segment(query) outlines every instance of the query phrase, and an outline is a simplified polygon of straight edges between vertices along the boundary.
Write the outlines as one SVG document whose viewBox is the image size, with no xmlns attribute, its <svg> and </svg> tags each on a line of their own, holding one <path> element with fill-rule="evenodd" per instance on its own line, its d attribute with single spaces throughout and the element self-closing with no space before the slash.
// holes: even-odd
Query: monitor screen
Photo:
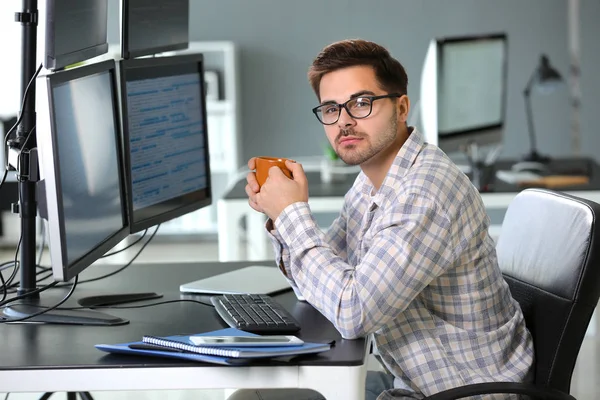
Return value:
<svg viewBox="0 0 600 400">
<path fill-rule="evenodd" d="M 121 23 L 121 52 L 124 59 L 133 58 L 167 51 L 187 49 L 189 41 L 189 0 L 131 0 L 122 2 Z"/>
<path fill-rule="evenodd" d="M 505 76 L 505 37 L 491 37 L 440 41 L 438 72 L 438 126 L 440 137 L 483 127 L 497 126 L 501 124 L 504 116 Z"/>
<path fill-rule="evenodd" d="M 467 145 L 476 144 L 481 146 L 501 144 L 505 119 L 507 80 L 507 35 L 502 33 L 468 36 L 437 38 L 431 40 L 423 66 L 420 93 L 420 105 L 421 121 L 426 141 L 437 145 L 446 152 L 462 151 Z"/>
<path fill-rule="evenodd" d="M 46 106 L 38 106 L 37 140 L 39 145 L 44 194 L 39 200 L 41 213 L 48 221 L 49 244 L 54 276 L 56 280 L 69 280 L 104 254 L 129 234 L 120 140 L 118 100 L 114 61 L 110 60 L 101 63 L 54 73 L 42 78 L 47 82 L 41 86 L 41 101 L 46 100 Z"/>
<path fill-rule="evenodd" d="M 45 60 L 45 67 L 52 70 L 57 69 L 107 53 L 108 49 L 107 34 L 107 0 L 47 0 L 46 7 Z"/>
<path fill-rule="evenodd" d="M 125 152 L 131 232 L 136 232 L 194 211 L 211 203 L 211 190 L 202 55 L 182 56 L 121 60 L 121 87 Z"/>
</svg>

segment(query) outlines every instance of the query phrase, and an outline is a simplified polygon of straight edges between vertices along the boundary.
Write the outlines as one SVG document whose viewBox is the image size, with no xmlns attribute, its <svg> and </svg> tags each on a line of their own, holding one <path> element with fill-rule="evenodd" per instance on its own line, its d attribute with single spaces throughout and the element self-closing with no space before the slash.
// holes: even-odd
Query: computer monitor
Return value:
<svg viewBox="0 0 600 400">
<path fill-rule="evenodd" d="M 40 172 L 44 183 L 45 201 L 53 275 L 56 280 L 67 281 L 71 279 L 121 241 L 129 234 L 120 142 L 118 103 L 115 81 L 115 62 L 109 60 L 101 63 L 56 73 L 46 76 L 46 85 L 42 85 L 41 96 L 48 99 L 48 106 L 39 110 L 37 136 L 40 158 Z M 41 118 L 49 110 L 49 118 Z"/>
<path fill-rule="evenodd" d="M 203 58 L 201 54 L 124 60 L 120 61 L 123 134 L 127 189 L 128 187 L 130 230 L 134 233 L 173 219 L 211 204 L 212 200 L 204 82 Z"/>
<path fill-rule="evenodd" d="M 107 0 L 47 0 L 46 7 L 45 50 L 45 60 L 44 65 L 47 69 L 54 70 L 104 54 L 108 52 L 107 29 L 107 11 L 108 7 Z"/>
<path fill-rule="evenodd" d="M 38 205 L 40 216 L 46 220 L 53 277 L 58 281 L 69 281 L 115 246 L 129 234 L 125 186 L 122 178 L 124 174 L 121 150 L 115 61 L 109 60 L 104 62 L 48 74 L 38 78 L 37 115 L 36 135 L 38 144 L 40 179 L 38 186 Z M 93 311 L 73 310 L 53 310 L 35 317 L 30 321 L 72 324 L 110 325 L 128 323 L 123 319 Z M 2 312 L 12 319 L 30 316 L 42 310 L 35 299 L 27 299 L 30 303 L 16 305 Z"/>
<path fill-rule="evenodd" d="M 121 5 L 121 54 L 123 59 L 145 56 L 167 51 L 187 49 L 189 41 L 189 0 L 122 0 Z"/>
<path fill-rule="evenodd" d="M 433 39 L 430 43 L 423 67 L 420 91 L 420 110 L 422 126 L 426 141 L 437 145 L 446 152 L 458 151 L 473 143 L 481 146 L 501 143 L 505 118 L 507 82 L 507 35 L 503 33 L 482 35 L 438 38 Z"/>
<path fill-rule="evenodd" d="M 172 219 L 209 205 L 212 201 L 210 168 L 203 67 L 203 55 L 197 54 L 165 57 L 120 60 L 123 131 L 126 179 L 128 189 L 130 228 L 133 233 Z M 250 292 L 267 294 L 290 289 L 290 285 L 276 268 L 255 266 L 219 275 L 211 278 L 180 284 L 180 291 L 184 293 L 205 294 Z"/>
</svg>

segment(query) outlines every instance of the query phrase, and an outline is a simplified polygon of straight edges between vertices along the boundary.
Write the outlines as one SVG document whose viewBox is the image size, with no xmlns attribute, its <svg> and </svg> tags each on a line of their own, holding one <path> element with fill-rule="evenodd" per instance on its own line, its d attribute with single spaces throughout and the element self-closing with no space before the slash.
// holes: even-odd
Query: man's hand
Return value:
<svg viewBox="0 0 600 400">
<path fill-rule="evenodd" d="M 278 167 L 271 167 L 266 181 L 260 189 L 254 172 L 249 173 L 247 179 L 246 192 L 249 197 L 249 203 L 251 207 L 257 211 L 265 213 L 271 220 L 275 221 L 282 211 L 291 204 L 298 202 L 308 202 L 308 183 L 301 164 L 288 160 L 286 163 L 287 168 L 291 171 L 293 179 L 289 179 Z M 250 159 L 248 163 L 249 169 L 255 169 L 255 164 L 254 159 Z"/>
<path fill-rule="evenodd" d="M 252 171 L 247 174 L 247 184 L 245 188 L 245 191 L 249 198 L 248 202 L 251 208 L 259 212 L 264 213 L 264 212 L 256 202 L 256 196 L 260 190 L 260 187 L 257 180 L 256 175 L 254 171 L 256 169 L 255 156 L 248 161 L 248 168 Z"/>
</svg>

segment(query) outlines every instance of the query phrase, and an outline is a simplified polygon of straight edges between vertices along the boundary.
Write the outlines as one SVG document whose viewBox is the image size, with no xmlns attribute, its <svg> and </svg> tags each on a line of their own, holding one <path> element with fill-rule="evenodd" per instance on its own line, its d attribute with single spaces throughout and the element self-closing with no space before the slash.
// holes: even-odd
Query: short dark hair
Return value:
<svg viewBox="0 0 600 400">
<path fill-rule="evenodd" d="M 401 63 L 391 56 L 388 50 L 377 44 L 369 41 L 358 39 L 350 39 L 336 42 L 327 46 L 317 55 L 308 71 L 308 79 L 317 97 L 320 98 L 319 89 L 320 81 L 325 74 L 339 69 L 356 66 L 370 66 L 373 68 L 380 87 L 390 93 L 394 93 L 407 94 L 407 88 L 408 80 L 406 72 Z"/>
</svg>

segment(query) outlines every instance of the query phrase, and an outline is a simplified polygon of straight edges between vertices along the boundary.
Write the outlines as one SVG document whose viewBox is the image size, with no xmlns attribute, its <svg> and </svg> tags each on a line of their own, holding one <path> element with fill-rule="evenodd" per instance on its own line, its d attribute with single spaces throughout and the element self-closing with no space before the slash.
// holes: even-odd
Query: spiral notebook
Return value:
<svg viewBox="0 0 600 400">
<path fill-rule="evenodd" d="M 142 340 L 145 343 L 161 347 L 178 349 L 186 352 L 228 358 L 263 358 L 316 353 L 329 350 L 331 346 L 329 343 L 316 343 L 306 342 L 300 346 L 296 345 L 269 346 L 251 347 L 221 347 L 199 346 L 194 344 L 190 338 L 193 336 L 259 336 L 254 334 L 232 328 L 229 328 L 220 330 L 198 334 L 190 335 L 177 335 L 164 337 L 148 336 L 144 336 Z"/>
</svg>

